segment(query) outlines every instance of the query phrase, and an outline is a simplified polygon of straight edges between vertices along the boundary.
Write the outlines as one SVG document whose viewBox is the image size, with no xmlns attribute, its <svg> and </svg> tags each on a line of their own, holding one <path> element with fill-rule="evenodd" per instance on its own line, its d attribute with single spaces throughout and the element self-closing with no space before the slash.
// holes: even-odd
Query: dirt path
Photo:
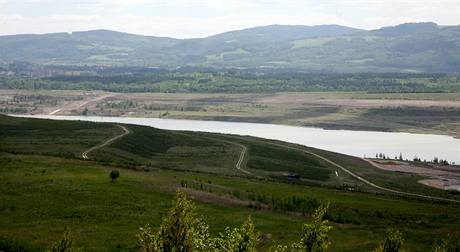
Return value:
<svg viewBox="0 0 460 252">
<path fill-rule="evenodd" d="M 57 109 L 49 113 L 49 115 L 53 115 L 61 111 L 63 109 L 60 108 L 58 109 Z"/>
<path fill-rule="evenodd" d="M 279 144 L 267 142 L 263 143 L 290 149 L 302 152 L 307 154 L 312 155 L 338 168 L 349 175 L 358 180 L 374 188 L 384 191 L 406 196 L 423 198 L 427 199 L 445 201 L 451 202 L 460 203 L 460 200 L 451 199 L 439 197 L 400 191 L 384 187 L 377 185 L 370 181 L 354 173 L 348 169 L 327 158 L 313 152 L 305 150 L 300 148 Z M 121 125 L 116 125 L 125 131 L 122 134 L 115 136 L 100 144 L 92 147 L 82 153 L 82 159 L 89 159 L 88 154 L 93 151 L 101 148 L 110 144 L 120 138 L 121 138 L 130 133 L 130 132 L 126 127 Z M 235 142 L 211 138 L 215 140 L 228 143 L 239 146 L 241 149 L 240 155 L 235 167 L 238 170 L 249 175 L 252 175 L 252 173 L 242 168 L 243 163 L 247 152 L 247 147 L 244 145 Z M 360 159 L 367 162 L 371 165 L 379 169 L 378 165 L 371 161 L 363 158 Z M 188 135 L 183 133 L 179 134 Z"/>
<path fill-rule="evenodd" d="M 249 175 L 253 175 L 252 173 L 248 171 L 241 167 L 244 165 L 244 160 L 246 156 L 247 151 L 247 147 L 245 145 L 237 143 L 238 142 L 229 141 L 216 138 L 208 137 L 204 136 L 200 136 L 200 137 L 212 140 L 213 141 L 218 141 L 229 144 L 234 145 L 235 145 L 241 148 L 241 151 L 237 162 L 235 165 L 235 167 L 237 170 Z M 189 137 L 191 136 L 183 132 L 175 132 L 175 133 L 184 135 Z"/>
<path fill-rule="evenodd" d="M 279 144 L 271 143 L 267 143 L 269 144 L 281 147 L 295 150 L 309 154 L 319 158 L 329 163 L 358 180 L 374 188 L 384 191 L 406 196 L 417 197 L 434 200 L 446 201 L 451 202 L 460 203 L 460 200 L 451 199 L 433 196 L 424 195 L 420 194 L 405 192 L 392 189 L 384 187 L 377 185 L 370 181 L 356 174 L 344 167 L 340 165 L 329 159 L 315 153 L 299 148 Z M 373 162 L 363 158 L 360 158 L 377 168 Z"/>
<path fill-rule="evenodd" d="M 101 148 L 110 144 L 118 139 L 119 139 L 130 133 L 130 132 L 125 126 L 119 125 L 115 125 L 121 128 L 124 132 L 121 134 L 113 137 L 98 145 L 92 147 L 82 153 L 82 158 L 87 160 L 88 158 L 89 160 L 88 154 L 93 151 Z"/>
<path fill-rule="evenodd" d="M 268 144 L 269 144 L 302 152 L 312 155 L 325 161 L 329 163 L 358 180 L 372 187 L 383 191 L 390 192 L 396 194 L 413 197 L 417 197 L 434 200 L 446 201 L 451 202 L 460 203 L 460 200 L 451 199 L 433 196 L 419 194 L 400 191 L 384 187 L 377 185 L 370 181 L 354 173 L 348 169 L 327 158 L 313 152 L 308 151 L 303 149 L 285 145 L 267 142 L 262 142 Z M 218 140 L 220 141 L 236 145 L 242 148 L 238 161 L 235 166 L 237 170 L 238 170 L 249 175 L 253 175 L 252 173 L 242 168 L 241 165 L 242 165 L 247 152 L 247 147 L 244 145 L 235 142 L 223 140 Z M 379 168 L 378 166 L 371 161 L 363 158 L 360 158 L 373 166 Z"/>
<path fill-rule="evenodd" d="M 238 143 L 230 141 L 223 140 L 217 139 L 212 139 L 219 141 L 234 145 L 235 145 L 241 148 L 241 150 L 238 161 L 237 162 L 235 165 L 235 168 L 240 171 L 244 173 L 249 175 L 253 175 L 252 173 L 242 168 L 242 165 L 244 165 L 244 160 L 247 152 L 247 148 L 245 145 Z"/>
<path fill-rule="evenodd" d="M 81 108 L 91 103 L 100 101 L 110 97 L 116 96 L 116 94 L 106 94 L 108 95 L 104 95 L 82 101 L 75 102 L 71 102 L 63 105 L 57 109 L 56 109 L 49 113 L 49 115 L 53 115 L 58 113 L 62 113 L 66 111 L 69 111 Z"/>
<path fill-rule="evenodd" d="M 242 168 L 241 165 L 242 165 L 247 152 L 247 147 L 241 144 L 236 143 L 232 142 L 233 144 L 241 147 L 242 149 L 239 158 L 238 162 L 236 164 L 236 169 L 247 174 L 252 175 L 252 173 Z"/>
</svg>

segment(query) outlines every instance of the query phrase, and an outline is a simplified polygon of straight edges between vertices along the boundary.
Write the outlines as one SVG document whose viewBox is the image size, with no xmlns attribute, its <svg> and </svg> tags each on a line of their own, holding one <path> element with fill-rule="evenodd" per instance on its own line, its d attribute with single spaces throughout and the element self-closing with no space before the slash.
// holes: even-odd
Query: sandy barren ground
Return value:
<svg viewBox="0 0 460 252">
<path fill-rule="evenodd" d="M 272 104 L 285 104 L 298 106 L 301 105 L 321 105 L 363 107 L 398 107 L 402 106 L 425 107 L 449 107 L 460 108 L 460 94 L 433 94 L 431 98 L 425 94 L 417 96 L 412 95 L 386 96 L 383 93 L 381 97 L 375 94 L 355 93 L 327 93 L 323 92 L 303 93 L 297 93 L 254 94 L 183 94 L 151 93 L 139 93 L 121 94 L 119 98 L 138 100 L 149 100 L 157 102 L 180 103 L 188 102 L 233 103 L 249 103 Z"/>
<path fill-rule="evenodd" d="M 84 110 L 88 109 L 88 115 L 113 116 L 121 116 L 209 120 L 253 122 L 303 126 L 312 126 L 333 129 L 342 129 L 444 134 L 460 138 L 460 93 L 382 94 L 371 94 L 360 92 L 316 92 L 248 94 L 166 93 L 114 93 L 98 91 L 38 91 L 16 90 L 0 90 L 0 112 L 8 113 L 33 114 L 82 115 Z"/>
<path fill-rule="evenodd" d="M 390 160 L 392 161 L 382 160 L 372 160 L 372 163 L 377 167 L 384 170 L 396 172 L 400 172 L 416 174 L 427 178 L 419 181 L 419 182 L 428 186 L 446 190 L 455 190 L 460 191 L 460 166 L 456 165 L 449 165 L 449 166 L 429 164 L 424 164 L 416 165 L 412 163 L 402 161 L 398 161 Z"/>
<path fill-rule="evenodd" d="M 385 97 L 385 94 L 380 97 L 374 95 L 376 94 L 367 94 L 351 95 L 354 93 L 278 93 L 257 99 L 256 102 L 274 104 L 320 105 L 342 106 L 361 107 L 399 107 L 403 106 L 422 107 L 451 107 L 460 108 L 460 100 L 457 99 L 449 94 L 434 94 L 431 99 L 424 95 L 419 97 L 415 96 L 396 96 Z"/>
<path fill-rule="evenodd" d="M 343 106 L 363 108 L 376 107 L 419 107 L 423 108 L 432 107 L 441 107 L 460 108 L 460 94 L 394 94 L 392 95 L 384 94 L 348 93 L 350 92 L 338 93 L 333 92 L 293 93 L 253 94 L 196 94 L 174 93 L 114 93 L 98 91 L 38 91 L 16 90 L 0 90 L 0 101 L 10 100 L 17 96 L 43 95 L 51 98 L 60 99 L 79 97 L 85 101 L 78 103 L 67 102 L 63 108 L 63 111 L 67 111 L 80 108 L 88 105 L 88 101 L 95 104 L 109 97 L 116 97 L 117 100 L 129 100 L 141 102 L 149 102 L 161 104 L 181 104 L 193 102 L 210 103 L 237 103 L 266 104 L 298 106 L 318 105 L 323 106 Z M 60 106 L 43 106 L 43 110 L 52 111 Z"/>
</svg>

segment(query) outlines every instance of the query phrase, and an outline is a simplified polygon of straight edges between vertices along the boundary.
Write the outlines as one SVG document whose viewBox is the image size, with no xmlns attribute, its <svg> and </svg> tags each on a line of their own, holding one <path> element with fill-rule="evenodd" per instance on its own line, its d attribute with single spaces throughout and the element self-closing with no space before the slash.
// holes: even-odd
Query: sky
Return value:
<svg viewBox="0 0 460 252">
<path fill-rule="evenodd" d="M 181 38 L 203 37 L 227 31 L 272 24 L 307 25 L 336 24 L 366 29 L 374 29 L 409 22 L 419 22 L 432 21 L 442 25 L 460 25 L 460 0 L 407 0 L 403 1 L 387 0 L 287 0 L 279 1 L 265 0 L 127 0 L 0 0 L 0 35 L 32 33 L 68 32 L 98 29 L 107 29 L 137 34 Z"/>
</svg>

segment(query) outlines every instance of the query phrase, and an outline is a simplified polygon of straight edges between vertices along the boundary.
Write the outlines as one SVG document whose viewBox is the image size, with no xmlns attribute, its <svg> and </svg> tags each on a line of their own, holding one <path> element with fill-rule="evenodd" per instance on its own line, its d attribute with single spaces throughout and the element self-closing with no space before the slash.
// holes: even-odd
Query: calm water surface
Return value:
<svg viewBox="0 0 460 252">
<path fill-rule="evenodd" d="M 25 116 L 26 117 L 41 118 L 61 120 L 77 120 L 99 122 L 109 122 L 142 125 L 171 130 L 182 130 L 247 135 L 290 142 L 360 157 L 375 157 L 376 153 L 383 153 L 388 156 L 393 157 L 402 153 L 403 157 L 411 159 L 416 156 L 425 159 L 430 160 L 436 157 L 460 164 L 460 140 L 449 136 L 424 134 L 397 133 L 391 132 L 358 131 L 346 130 L 327 130 L 319 128 L 287 126 L 267 124 L 212 121 L 184 120 L 149 118 L 111 117 L 83 116 L 65 116 L 43 115 Z"/>
</svg>

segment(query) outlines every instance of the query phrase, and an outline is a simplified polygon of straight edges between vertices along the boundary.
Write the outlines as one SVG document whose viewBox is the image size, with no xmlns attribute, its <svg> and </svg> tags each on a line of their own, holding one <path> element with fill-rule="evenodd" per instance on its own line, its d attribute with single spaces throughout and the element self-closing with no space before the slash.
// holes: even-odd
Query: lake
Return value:
<svg viewBox="0 0 460 252">
<path fill-rule="evenodd" d="M 365 131 L 341 130 L 328 130 L 319 128 L 288 126 L 269 124 L 234 122 L 187 120 L 148 118 L 119 117 L 80 116 L 30 115 L 20 117 L 42 118 L 60 120 L 77 120 L 97 122 L 106 122 L 141 125 L 170 130 L 182 130 L 232 134 L 253 136 L 284 141 L 360 157 L 375 157 L 376 153 L 383 153 L 387 156 L 394 157 L 401 153 L 404 158 L 411 159 L 416 156 L 422 159 L 431 160 L 436 157 L 460 164 L 460 139 L 442 135 Z"/>
</svg>

